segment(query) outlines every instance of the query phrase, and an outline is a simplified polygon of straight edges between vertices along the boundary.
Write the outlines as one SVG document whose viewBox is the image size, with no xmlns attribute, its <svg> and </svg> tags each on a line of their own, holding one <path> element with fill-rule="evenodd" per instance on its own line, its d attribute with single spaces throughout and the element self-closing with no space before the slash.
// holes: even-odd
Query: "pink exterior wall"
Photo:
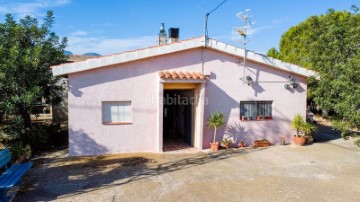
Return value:
<svg viewBox="0 0 360 202">
<path fill-rule="evenodd" d="M 206 123 L 210 113 L 217 110 L 223 112 L 228 124 L 226 128 L 221 129 L 217 138 L 220 140 L 224 137 L 231 137 L 237 142 L 244 140 L 249 144 L 255 139 L 267 138 L 274 143 L 279 142 L 280 136 L 286 136 L 289 142 L 293 133 L 291 129 L 290 122 L 296 113 L 306 114 L 306 78 L 293 75 L 300 84 L 296 90 L 285 90 L 284 83 L 290 74 L 273 68 L 253 63 L 247 61 L 246 75 L 250 75 L 257 82 L 252 86 L 245 85 L 240 79 L 243 75 L 243 66 L 238 62 L 240 58 L 208 49 L 199 48 L 153 58 L 86 71 L 69 75 L 69 148 L 71 156 L 86 155 L 93 155 L 128 152 L 158 152 L 158 107 L 157 98 L 159 94 L 159 80 L 157 72 L 163 70 L 202 71 L 202 57 L 204 61 L 205 71 L 211 72 L 210 79 L 206 82 L 205 95 L 209 102 L 204 107 L 204 123 Z M 102 125 L 101 101 L 128 101 L 132 101 L 132 124 L 126 125 Z M 273 114 L 274 120 L 264 121 L 240 121 L 240 100 L 273 100 Z M 204 124 L 203 148 L 208 148 L 213 132 Z"/>
<path fill-rule="evenodd" d="M 245 141 L 246 145 L 251 145 L 255 139 L 267 138 L 271 143 L 280 143 L 280 136 L 285 136 L 287 142 L 292 142 L 293 131 L 290 123 L 295 114 L 299 113 L 305 116 L 306 110 L 306 78 L 294 75 L 295 78 L 299 85 L 295 90 L 288 90 L 283 87 L 290 74 L 264 65 L 247 62 L 247 68 L 244 75 L 250 75 L 255 82 L 250 87 L 240 79 L 244 74 L 242 64 L 242 60 L 240 64 L 238 58 L 213 51 L 206 51 L 206 70 L 211 72 L 210 80 L 207 82 L 205 95 L 209 98 L 209 103 L 205 108 L 204 116 L 206 121 L 212 111 L 219 110 L 224 113 L 225 118 L 227 121 L 227 126 L 219 130 L 220 135 L 216 138 L 220 140 L 224 137 L 232 138 L 237 144 L 241 141 Z M 240 101 L 250 101 L 248 100 L 269 101 L 273 101 L 273 120 L 259 121 L 240 121 Z M 204 132 L 203 147 L 208 148 L 210 140 L 213 136 L 213 130 L 209 130 L 205 125 Z"/>
</svg>

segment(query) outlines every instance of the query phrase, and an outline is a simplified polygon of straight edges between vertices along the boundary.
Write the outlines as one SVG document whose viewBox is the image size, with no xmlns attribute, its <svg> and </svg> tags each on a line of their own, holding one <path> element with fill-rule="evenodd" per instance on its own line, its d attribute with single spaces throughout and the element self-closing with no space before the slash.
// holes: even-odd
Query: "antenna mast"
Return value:
<svg viewBox="0 0 360 202">
<path fill-rule="evenodd" d="M 249 42 L 251 40 L 252 32 L 252 25 L 256 23 L 254 22 L 252 22 L 252 16 L 250 13 L 251 10 L 249 9 L 245 9 L 247 10 L 238 13 L 235 15 L 243 21 L 243 26 L 233 28 L 233 40 L 235 41 L 242 42 L 244 46 L 244 71 L 243 78 L 241 79 L 245 79 L 245 75 L 246 61 L 247 51 L 246 46 L 248 41 Z"/>
<path fill-rule="evenodd" d="M 214 12 L 226 2 L 228 0 L 225 0 L 223 1 L 215 8 L 209 12 L 205 14 L 204 19 L 204 33 L 205 41 L 205 45 L 207 45 L 208 36 L 208 32 L 207 25 L 209 15 Z"/>
</svg>

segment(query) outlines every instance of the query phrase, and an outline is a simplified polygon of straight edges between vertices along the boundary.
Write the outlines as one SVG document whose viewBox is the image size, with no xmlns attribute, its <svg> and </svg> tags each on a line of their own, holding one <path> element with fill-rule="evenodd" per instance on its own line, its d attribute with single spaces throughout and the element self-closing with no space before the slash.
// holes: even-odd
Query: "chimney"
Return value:
<svg viewBox="0 0 360 202">
<path fill-rule="evenodd" d="M 159 45 L 163 45 L 167 44 L 167 35 L 165 31 L 165 28 L 164 23 L 161 23 L 160 31 L 158 35 L 158 45 L 161 46 Z"/>
<path fill-rule="evenodd" d="M 169 43 L 171 43 L 178 42 L 179 40 L 179 28 L 169 28 Z"/>
</svg>

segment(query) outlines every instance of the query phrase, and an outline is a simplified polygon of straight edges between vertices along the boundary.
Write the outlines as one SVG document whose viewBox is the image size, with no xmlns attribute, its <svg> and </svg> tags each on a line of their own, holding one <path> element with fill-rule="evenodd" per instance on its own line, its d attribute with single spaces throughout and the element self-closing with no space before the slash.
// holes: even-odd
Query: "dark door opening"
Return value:
<svg viewBox="0 0 360 202">
<path fill-rule="evenodd" d="M 193 114 L 194 94 L 194 90 L 164 90 L 163 120 L 163 150 L 166 151 L 176 150 L 188 148 L 193 146 Z"/>
</svg>

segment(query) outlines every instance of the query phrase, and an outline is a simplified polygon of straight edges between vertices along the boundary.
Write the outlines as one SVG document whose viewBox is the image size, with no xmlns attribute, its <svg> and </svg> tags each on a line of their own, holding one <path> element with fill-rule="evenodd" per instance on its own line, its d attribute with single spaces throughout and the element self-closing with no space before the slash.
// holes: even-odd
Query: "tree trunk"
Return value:
<svg viewBox="0 0 360 202">
<path fill-rule="evenodd" d="M 214 127 L 214 131 L 215 129 L 214 134 L 214 138 L 213 143 L 217 142 L 216 141 L 216 137 L 217 127 Z"/>
<path fill-rule="evenodd" d="M 31 124 L 31 117 L 29 111 L 25 108 L 26 107 L 22 105 L 18 105 L 18 108 L 20 115 L 22 118 L 23 119 L 25 128 L 30 128 Z"/>
</svg>

